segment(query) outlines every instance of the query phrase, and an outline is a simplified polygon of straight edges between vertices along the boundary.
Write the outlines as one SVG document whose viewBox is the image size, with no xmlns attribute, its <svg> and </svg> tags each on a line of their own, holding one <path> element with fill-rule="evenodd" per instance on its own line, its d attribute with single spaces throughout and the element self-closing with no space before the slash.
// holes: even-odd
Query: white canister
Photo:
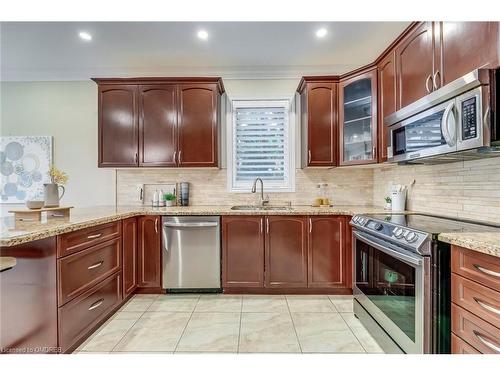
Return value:
<svg viewBox="0 0 500 375">
<path fill-rule="evenodd" d="M 406 199 L 407 191 L 408 190 L 404 189 L 401 191 L 392 191 L 391 193 L 392 207 L 392 211 L 395 211 L 400 212 L 405 211 L 406 207 Z"/>
</svg>

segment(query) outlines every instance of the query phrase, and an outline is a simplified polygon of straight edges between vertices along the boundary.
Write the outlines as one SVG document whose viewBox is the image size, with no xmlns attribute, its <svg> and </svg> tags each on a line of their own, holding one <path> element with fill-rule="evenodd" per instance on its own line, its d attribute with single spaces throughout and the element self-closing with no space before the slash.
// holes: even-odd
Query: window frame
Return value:
<svg viewBox="0 0 500 375">
<path fill-rule="evenodd" d="M 252 185 L 252 181 L 236 183 L 235 178 L 235 170 L 232 169 L 235 163 L 234 158 L 236 154 L 236 141 L 235 143 L 236 132 L 234 131 L 236 122 L 236 113 L 234 108 L 239 107 L 259 107 L 264 108 L 269 107 L 284 106 L 286 110 L 287 115 L 285 119 L 285 181 L 278 183 L 264 180 L 264 188 L 265 192 L 295 192 L 295 116 L 294 112 L 295 106 L 295 101 L 289 97 L 279 96 L 281 97 L 264 98 L 236 97 L 228 98 L 227 125 L 227 174 L 227 186 L 228 192 L 235 193 L 246 193 L 250 192 Z"/>
</svg>

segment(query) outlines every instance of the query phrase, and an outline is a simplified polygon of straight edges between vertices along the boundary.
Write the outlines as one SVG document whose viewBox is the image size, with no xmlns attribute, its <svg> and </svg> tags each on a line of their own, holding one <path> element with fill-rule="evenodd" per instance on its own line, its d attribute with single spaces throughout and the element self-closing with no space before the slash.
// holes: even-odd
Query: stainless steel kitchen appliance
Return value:
<svg viewBox="0 0 500 375">
<path fill-rule="evenodd" d="M 216 216 L 163 216 L 162 221 L 163 274 L 162 287 L 168 291 L 221 291 L 221 258 L 220 235 L 220 217 Z"/>
<path fill-rule="evenodd" d="M 500 121 L 498 117 L 499 98 L 500 70 L 478 69 L 450 83 L 388 116 L 384 119 L 384 123 L 388 128 L 388 162 L 423 164 L 434 164 L 496 156 L 500 156 Z"/>
<path fill-rule="evenodd" d="M 445 218 L 422 215 L 389 214 L 387 215 L 356 215 L 352 217 L 353 237 L 354 274 L 353 278 L 354 312 L 386 352 L 399 353 L 449 353 L 451 336 L 450 319 L 451 298 L 450 293 L 450 244 L 438 241 L 438 234 L 446 232 L 500 232 L 500 227 L 482 225 Z"/>
</svg>

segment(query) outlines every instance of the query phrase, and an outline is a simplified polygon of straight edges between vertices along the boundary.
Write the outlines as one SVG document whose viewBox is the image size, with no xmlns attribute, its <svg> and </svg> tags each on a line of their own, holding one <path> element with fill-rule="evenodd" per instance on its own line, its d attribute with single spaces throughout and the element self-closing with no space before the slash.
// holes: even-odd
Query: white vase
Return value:
<svg viewBox="0 0 500 375">
<path fill-rule="evenodd" d="M 171 207 L 173 206 L 173 202 L 175 201 L 170 200 L 166 200 L 165 203 L 167 207 Z"/>
<path fill-rule="evenodd" d="M 47 207 L 58 207 L 60 203 L 60 199 L 64 196 L 65 190 L 64 186 L 53 183 L 47 183 L 45 184 L 44 185 L 44 206 Z M 62 190 L 62 192 L 59 196 L 59 188 L 63 189 Z"/>
</svg>

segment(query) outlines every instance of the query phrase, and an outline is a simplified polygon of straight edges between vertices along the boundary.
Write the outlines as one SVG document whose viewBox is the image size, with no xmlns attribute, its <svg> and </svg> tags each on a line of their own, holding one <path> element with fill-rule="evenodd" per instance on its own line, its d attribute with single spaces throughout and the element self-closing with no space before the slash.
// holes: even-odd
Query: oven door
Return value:
<svg viewBox="0 0 500 375">
<path fill-rule="evenodd" d="M 455 99 L 452 99 L 411 117 L 390 127 L 389 131 L 388 162 L 400 162 L 449 153 L 457 151 L 457 112 Z"/>
<path fill-rule="evenodd" d="M 354 269 L 354 282 L 353 289 L 355 298 L 405 353 L 429 353 L 430 339 L 430 302 L 429 277 L 429 258 L 417 255 L 369 235 L 358 231 L 353 231 Z"/>
</svg>

